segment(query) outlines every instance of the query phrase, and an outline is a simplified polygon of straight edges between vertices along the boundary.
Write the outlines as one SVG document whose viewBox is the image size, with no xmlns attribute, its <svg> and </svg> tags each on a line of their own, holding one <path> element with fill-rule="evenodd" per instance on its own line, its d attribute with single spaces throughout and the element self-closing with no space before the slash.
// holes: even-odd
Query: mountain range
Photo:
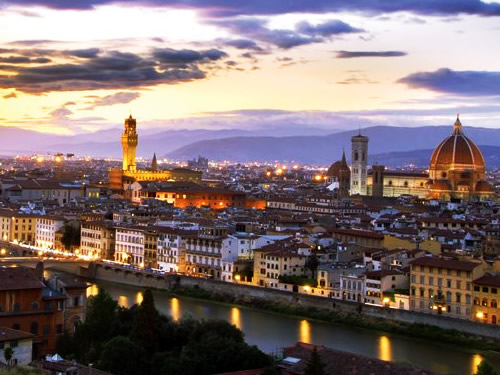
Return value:
<svg viewBox="0 0 500 375">
<path fill-rule="evenodd" d="M 197 155 L 202 155 L 214 160 L 255 161 L 275 160 L 308 163 L 328 164 L 341 158 L 343 147 L 349 160 L 351 137 L 359 131 L 345 131 L 323 136 L 258 137 L 235 137 L 198 141 L 182 147 L 165 155 L 170 158 L 184 160 Z M 386 158 L 388 153 L 420 150 L 420 158 L 424 153 L 428 162 L 431 153 L 441 140 L 450 135 L 452 130 L 450 126 L 403 127 L 375 126 L 363 130 L 362 134 L 369 137 L 369 155 L 373 155 L 369 160 L 374 161 L 374 155 L 381 154 Z M 464 129 L 466 135 L 479 145 L 500 146 L 500 129 L 474 128 L 470 127 Z M 493 150 L 494 156 L 500 156 L 497 149 Z M 418 157 L 410 153 L 409 158 Z"/>
<path fill-rule="evenodd" d="M 218 130 L 197 129 L 193 130 L 139 130 L 138 156 L 151 157 L 154 152 L 159 156 L 163 156 L 178 160 L 187 160 L 201 155 L 213 160 L 252 161 L 265 161 L 276 160 L 327 165 L 341 158 L 343 147 L 350 160 L 350 138 L 354 135 L 358 134 L 358 130 L 341 131 L 337 129 L 303 128 L 292 127 L 289 132 L 285 129 L 249 130 L 236 129 Z M 0 154 L 59 152 L 100 157 L 121 157 L 120 137 L 122 129 L 111 129 L 74 136 L 54 135 L 8 127 L 0 127 Z M 393 166 L 408 164 L 423 166 L 427 165 L 430 155 L 439 142 L 452 132 L 451 126 L 402 127 L 374 126 L 362 130 L 362 134 L 369 137 L 369 148 L 370 162 Z M 491 168 L 500 164 L 500 129 L 465 127 L 465 134 L 482 148 L 488 166 Z"/>
</svg>

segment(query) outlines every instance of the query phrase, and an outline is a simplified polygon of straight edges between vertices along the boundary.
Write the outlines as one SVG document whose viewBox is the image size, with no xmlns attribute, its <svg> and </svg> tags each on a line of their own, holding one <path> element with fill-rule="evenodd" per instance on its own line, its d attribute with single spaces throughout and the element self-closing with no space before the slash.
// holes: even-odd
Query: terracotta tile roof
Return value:
<svg viewBox="0 0 500 375">
<path fill-rule="evenodd" d="M 368 357 L 362 355 L 330 349 L 323 346 L 316 346 L 319 355 L 322 361 L 325 365 L 325 374 L 346 375 L 437 375 L 436 373 L 426 370 L 416 368 L 409 365 L 390 362 Z M 302 343 L 299 342 L 294 346 L 283 349 L 286 356 L 301 359 L 295 363 L 281 362 L 280 367 L 284 368 L 286 374 L 295 375 L 303 374 L 308 360 L 313 349 L 314 345 Z"/>
<path fill-rule="evenodd" d="M 32 338 L 35 336 L 33 334 L 18 330 L 11 329 L 6 327 L 0 326 L 0 342 L 2 342 L 14 340 L 18 340 Z"/>
<path fill-rule="evenodd" d="M 475 280 L 474 283 L 475 285 L 490 286 L 500 287 L 500 276 L 495 276 L 487 274 Z"/>
<path fill-rule="evenodd" d="M 31 289 L 41 289 L 45 287 L 43 283 L 37 278 L 32 270 L 28 268 L 20 267 L 0 267 L 0 290 L 8 290 Z"/>
<path fill-rule="evenodd" d="M 412 266 L 415 265 L 435 267 L 440 267 L 440 268 L 457 270 L 466 271 L 471 271 L 482 264 L 478 263 L 469 261 L 463 261 L 450 259 L 446 259 L 435 257 L 422 257 L 418 258 L 410 263 Z"/>
</svg>

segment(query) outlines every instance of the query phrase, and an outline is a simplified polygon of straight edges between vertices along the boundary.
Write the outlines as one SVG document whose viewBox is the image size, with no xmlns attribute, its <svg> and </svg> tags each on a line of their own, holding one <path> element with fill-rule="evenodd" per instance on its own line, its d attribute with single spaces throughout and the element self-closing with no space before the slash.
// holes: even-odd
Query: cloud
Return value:
<svg viewBox="0 0 500 375">
<path fill-rule="evenodd" d="M 101 51 L 97 48 L 90 48 L 86 49 L 70 50 L 62 52 L 64 55 L 77 57 L 82 58 L 93 58 L 97 57 L 100 52 Z"/>
<path fill-rule="evenodd" d="M 215 49 L 206 50 L 201 52 L 192 50 L 185 49 L 181 50 L 176 50 L 169 48 L 162 49 L 156 49 L 153 53 L 153 57 L 163 64 L 169 66 L 185 66 L 189 64 L 196 63 L 211 61 L 215 61 L 227 56 L 227 54 L 223 51 Z"/>
<path fill-rule="evenodd" d="M 500 72 L 482 71 L 455 71 L 447 68 L 443 68 L 432 72 L 422 72 L 414 73 L 400 79 L 396 82 L 406 84 L 412 88 L 422 88 L 438 92 L 467 96 L 485 96 L 500 95 Z"/>
<path fill-rule="evenodd" d="M 224 51 L 216 49 L 201 51 L 165 49 L 155 49 L 146 56 L 130 53 L 114 51 L 104 52 L 93 49 L 69 51 L 45 51 L 49 55 L 65 56 L 70 61 L 36 67 L 18 66 L 11 63 L 0 66 L 1 70 L 13 73 L 6 75 L 0 75 L 0 88 L 7 89 L 14 88 L 21 91 L 33 94 L 39 94 L 54 91 L 75 91 L 101 89 L 128 89 L 138 87 L 148 87 L 161 84 L 173 84 L 206 78 L 207 74 L 203 69 L 204 65 L 213 70 L 213 66 L 207 65 L 228 56 Z M 43 50 L 27 50 L 22 53 L 40 56 Z M 74 61 L 73 56 L 80 56 L 83 60 Z"/>
<path fill-rule="evenodd" d="M 140 97 L 140 93 L 136 92 L 119 92 L 117 93 L 100 98 L 95 99 L 87 109 L 87 110 L 91 110 L 98 106 L 111 106 L 117 104 L 124 104 L 129 103 L 136 99 Z"/>
<path fill-rule="evenodd" d="M 323 42 L 328 38 L 337 35 L 362 32 L 362 29 L 355 28 L 339 20 L 330 20 L 317 25 L 312 25 L 306 22 L 302 22 L 296 25 L 295 29 L 270 29 L 266 20 L 258 18 L 247 17 L 245 18 L 232 18 L 213 20 L 210 22 L 220 27 L 228 29 L 232 32 L 244 37 L 256 40 L 276 46 L 283 49 L 288 49 L 304 45 Z"/>
<path fill-rule="evenodd" d="M 30 46 L 32 46 L 42 44 L 56 43 L 60 43 L 59 41 L 51 40 L 20 40 L 18 41 L 14 41 L 7 44 L 11 45 Z"/>
<path fill-rule="evenodd" d="M 351 84 L 374 84 L 378 83 L 377 81 L 373 81 L 369 79 L 365 73 L 361 72 L 358 72 L 352 71 L 350 72 L 350 76 L 342 81 L 335 82 L 338 84 L 348 85 Z"/>
<path fill-rule="evenodd" d="M 0 63 L 15 64 L 25 64 L 32 63 L 45 64 L 51 62 L 51 59 L 45 58 L 37 58 L 33 59 L 25 56 L 10 56 L 8 57 L 0 57 Z"/>
<path fill-rule="evenodd" d="M 232 47 L 239 49 L 248 49 L 257 51 L 261 51 L 262 49 L 255 41 L 247 39 L 236 39 L 232 40 L 227 40 L 223 41 L 224 45 Z"/>
<path fill-rule="evenodd" d="M 297 24 L 296 29 L 299 33 L 310 35 L 320 35 L 324 37 L 328 37 L 334 35 L 344 34 L 349 33 L 356 33 L 363 32 L 364 30 L 350 26 L 350 25 L 342 21 L 338 20 L 330 20 L 323 23 L 316 25 L 312 25 L 305 21 Z"/>
<path fill-rule="evenodd" d="M 493 2 L 487 2 L 479 0 L 405 0 L 391 1 L 369 0 L 306 0 L 284 1 L 257 0 L 251 1 L 219 0 L 191 0 L 187 1 L 169 0 L 121 0 L 120 4 L 158 6 L 182 8 L 197 9 L 212 17 L 227 17 L 243 15 L 272 15 L 290 13 L 303 13 L 352 12 L 361 12 L 369 14 L 379 14 L 399 12 L 404 11 L 422 15 L 444 15 L 471 14 L 485 16 L 500 16 L 500 4 Z M 3 3 L 19 6 L 32 5 L 44 6 L 59 9 L 92 9 L 97 6 L 107 4 L 116 3 L 116 0 L 8 0 Z"/>
<path fill-rule="evenodd" d="M 15 92 L 12 92 L 8 94 L 3 96 L 3 99 L 8 99 L 17 98 L 17 96 Z"/>
<path fill-rule="evenodd" d="M 408 53 L 401 51 L 346 51 L 342 50 L 337 52 L 337 58 L 350 58 L 371 57 L 395 57 L 406 56 Z"/>
<path fill-rule="evenodd" d="M 61 107 L 51 112 L 50 113 L 53 119 L 59 120 L 63 120 L 67 119 L 69 115 L 73 114 L 73 112 L 66 108 L 65 107 Z"/>
</svg>

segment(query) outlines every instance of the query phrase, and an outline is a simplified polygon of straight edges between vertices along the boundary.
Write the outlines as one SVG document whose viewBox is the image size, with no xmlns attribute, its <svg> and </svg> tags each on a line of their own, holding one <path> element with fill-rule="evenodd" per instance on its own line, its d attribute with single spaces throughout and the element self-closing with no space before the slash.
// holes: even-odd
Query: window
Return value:
<svg viewBox="0 0 500 375">
<path fill-rule="evenodd" d="M 35 335 L 38 335 L 38 323 L 36 321 L 31 323 L 30 332 Z"/>
<path fill-rule="evenodd" d="M 17 348 L 18 346 L 18 340 L 13 340 L 11 341 L 10 342 L 10 347 L 13 348 Z"/>
<path fill-rule="evenodd" d="M 487 293 L 489 292 L 489 288 L 487 287 L 483 287 L 482 290 L 482 292 Z"/>
<path fill-rule="evenodd" d="M 48 336 L 50 333 L 50 326 L 48 325 L 44 325 L 43 330 L 43 336 Z"/>
</svg>

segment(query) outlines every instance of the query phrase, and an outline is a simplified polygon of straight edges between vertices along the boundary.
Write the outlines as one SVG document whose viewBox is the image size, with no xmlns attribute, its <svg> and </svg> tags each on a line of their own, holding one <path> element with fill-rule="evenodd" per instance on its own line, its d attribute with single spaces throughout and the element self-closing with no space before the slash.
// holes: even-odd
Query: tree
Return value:
<svg viewBox="0 0 500 375">
<path fill-rule="evenodd" d="M 117 336 L 106 343 L 103 347 L 99 362 L 99 368 L 110 372 L 117 375 L 134 375 L 147 374 L 149 368 L 148 363 L 144 349 L 137 345 L 128 338 L 121 336 Z"/>
<path fill-rule="evenodd" d="M 146 349 L 147 353 L 154 353 L 158 346 L 158 335 L 160 324 L 160 315 L 156 309 L 153 295 L 151 289 L 147 289 L 143 296 L 143 300 L 136 314 L 130 334 L 130 338 L 138 345 Z"/>
<path fill-rule="evenodd" d="M 307 259 L 306 266 L 311 272 L 312 278 L 315 278 L 315 273 L 319 265 L 319 260 L 315 252 L 312 252 Z"/>
<path fill-rule="evenodd" d="M 80 226 L 76 227 L 70 224 L 66 224 L 63 228 L 63 234 L 61 240 L 61 242 L 64 246 L 66 250 L 70 250 L 72 246 L 79 246 L 81 237 L 80 239 L 81 233 Z"/>
<path fill-rule="evenodd" d="M 304 375 L 325 375 L 324 369 L 325 365 L 323 362 L 322 362 L 316 347 L 315 346 L 311 353 L 309 360 L 307 361 L 305 370 Z"/>
<path fill-rule="evenodd" d="M 493 367 L 487 360 L 483 359 L 479 365 L 475 374 L 476 375 L 497 375 Z"/>
<path fill-rule="evenodd" d="M 12 359 L 14 352 L 14 350 L 10 346 L 4 349 L 4 358 L 8 367 L 10 367 L 10 362 Z"/>
</svg>

